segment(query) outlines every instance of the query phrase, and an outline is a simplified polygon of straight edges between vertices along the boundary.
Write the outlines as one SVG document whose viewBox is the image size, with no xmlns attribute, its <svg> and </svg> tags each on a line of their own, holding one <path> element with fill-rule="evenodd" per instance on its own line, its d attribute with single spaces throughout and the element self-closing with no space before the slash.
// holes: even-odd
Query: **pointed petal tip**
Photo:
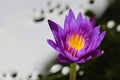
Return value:
<svg viewBox="0 0 120 80">
<path fill-rule="evenodd" d="M 100 34 L 99 38 L 100 42 L 103 40 L 106 34 L 106 31 L 104 31 Z"/>
<path fill-rule="evenodd" d="M 77 20 L 81 20 L 82 22 L 83 17 L 81 12 L 80 11 L 77 17 Z"/>
<path fill-rule="evenodd" d="M 97 49 L 95 50 L 91 53 L 91 54 L 93 58 L 101 56 L 104 52 L 105 51 Z"/>
<path fill-rule="evenodd" d="M 104 36 L 106 33 L 106 31 L 103 31 Z"/>
<path fill-rule="evenodd" d="M 48 22 L 52 20 L 48 19 Z"/>
<path fill-rule="evenodd" d="M 102 37 L 104 38 L 106 34 L 106 31 L 103 31 L 101 34 Z"/>
<path fill-rule="evenodd" d="M 52 39 L 47 39 L 48 44 L 51 40 Z"/>
<path fill-rule="evenodd" d="M 80 12 L 77 14 L 80 16 L 82 16 L 82 13 Z"/>
<path fill-rule="evenodd" d="M 68 17 L 71 17 L 75 19 L 74 13 L 72 9 L 69 9 Z"/>
<path fill-rule="evenodd" d="M 48 19 L 48 23 L 50 27 L 50 29 L 58 32 L 58 24 L 57 24 L 53 21 Z"/>
<path fill-rule="evenodd" d="M 73 12 L 71 8 L 70 7 L 69 12 Z"/>
<path fill-rule="evenodd" d="M 96 19 L 96 15 L 94 15 L 90 20 L 92 26 L 95 26 Z"/>
<path fill-rule="evenodd" d="M 48 23 L 54 22 L 52 20 L 48 19 Z"/>
<path fill-rule="evenodd" d="M 105 53 L 104 52 L 103 50 L 101 54 Z"/>
<path fill-rule="evenodd" d="M 55 22 L 49 19 L 48 20 L 48 24 L 50 25 L 55 23 Z"/>
<path fill-rule="evenodd" d="M 95 30 L 96 28 L 99 32 L 100 30 L 101 25 L 97 25 L 99 26 L 94 27 Z"/>
<path fill-rule="evenodd" d="M 53 41 L 51 39 L 47 39 L 48 44 L 55 49 L 57 48 L 57 44 Z"/>
<path fill-rule="evenodd" d="M 52 45 L 51 44 L 53 41 L 50 39 L 47 39 L 48 44 Z"/>
<path fill-rule="evenodd" d="M 86 62 L 86 60 L 84 59 L 82 59 L 76 62 L 79 64 L 82 64 Z"/>
</svg>

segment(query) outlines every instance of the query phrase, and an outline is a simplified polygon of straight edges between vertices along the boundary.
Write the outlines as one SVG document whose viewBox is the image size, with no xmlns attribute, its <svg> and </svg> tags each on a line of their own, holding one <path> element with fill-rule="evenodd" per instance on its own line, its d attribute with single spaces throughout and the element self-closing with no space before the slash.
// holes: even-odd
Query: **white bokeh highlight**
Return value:
<svg viewBox="0 0 120 80">
<path fill-rule="evenodd" d="M 77 63 L 76 68 L 77 72 L 80 68 L 80 67 Z"/>
<path fill-rule="evenodd" d="M 68 66 L 64 66 L 61 71 L 61 72 L 63 75 L 67 75 L 70 71 L 70 68 Z"/>
<path fill-rule="evenodd" d="M 52 66 L 50 70 L 50 73 L 55 73 L 61 70 L 62 66 L 63 65 L 57 64 L 56 64 Z"/>
<path fill-rule="evenodd" d="M 112 29 L 115 25 L 115 21 L 113 20 L 109 20 L 107 23 L 107 27 L 110 29 Z"/>
<path fill-rule="evenodd" d="M 84 75 L 84 71 L 79 71 L 79 75 L 82 76 Z"/>
<path fill-rule="evenodd" d="M 120 32 L 120 23 L 116 28 L 117 31 Z"/>
</svg>

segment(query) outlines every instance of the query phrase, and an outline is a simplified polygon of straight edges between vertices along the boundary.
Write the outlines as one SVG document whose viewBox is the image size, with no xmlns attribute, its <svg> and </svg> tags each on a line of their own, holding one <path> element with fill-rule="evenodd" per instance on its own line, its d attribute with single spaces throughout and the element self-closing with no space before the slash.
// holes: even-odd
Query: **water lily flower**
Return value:
<svg viewBox="0 0 120 80">
<path fill-rule="evenodd" d="M 100 45 L 102 40 L 103 40 L 106 33 L 104 30 L 101 34 L 100 31 L 100 25 L 96 26 L 95 25 L 95 17 L 89 20 L 86 16 L 85 18 L 80 12 L 77 17 L 76 19 L 73 12 L 71 9 L 70 9 L 68 14 L 65 19 L 64 24 L 64 28 L 63 28 L 58 24 L 51 20 L 48 20 L 49 25 L 54 37 L 55 41 L 54 41 L 50 39 L 47 40 L 49 44 L 50 45 L 57 51 L 59 52 L 58 58 L 57 58 L 60 62 L 73 63 L 84 63 L 89 60 L 96 57 L 100 56 L 103 52 L 103 50 L 98 49 L 99 45 Z"/>
</svg>

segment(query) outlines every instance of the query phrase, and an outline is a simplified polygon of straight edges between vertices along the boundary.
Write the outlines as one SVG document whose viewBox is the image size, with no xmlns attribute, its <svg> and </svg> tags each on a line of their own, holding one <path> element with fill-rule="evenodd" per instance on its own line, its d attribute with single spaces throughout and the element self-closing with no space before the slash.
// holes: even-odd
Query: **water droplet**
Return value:
<svg viewBox="0 0 120 80">
<path fill-rule="evenodd" d="M 51 14 L 54 10 L 55 9 L 50 9 L 49 11 Z"/>
<path fill-rule="evenodd" d="M 45 17 L 41 17 L 33 20 L 36 22 L 40 22 L 44 21 Z"/>
<path fill-rule="evenodd" d="M 61 11 L 60 10 L 59 15 L 62 15 L 63 13 L 63 11 Z"/>
<path fill-rule="evenodd" d="M 12 73 L 11 77 L 12 76 L 14 79 L 17 75 L 17 73 Z"/>
<path fill-rule="evenodd" d="M 3 77 L 6 77 L 6 74 L 3 74 Z"/>
<path fill-rule="evenodd" d="M 66 8 L 64 9 L 68 10 L 69 9 L 69 5 L 66 5 Z"/>
<path fill-rule="evenodd" d="M 70 71 L 70 68 L 67 66 L 63 67 L 63 68 L 61 72 L 63 75 L 67 75 Z"/>
<path fill-rule="evenodd" d="M 89 1 L 91 5 L 92 4 L 94 3 L 94 0 L 91 0 Z"/>
<path fill-rule="evenodd" d="M 56 8 L 60 8 L 62 6 L 59 4 L 57 4 Z"/>
<path fill-rule="evenodd" d="M 41 10 L 41 14 L 44 14 L 44 10 Z"/>
<path fill-rule="evenodd" d="M 113 20 L 109 20 L 111 21 L 108 21 L 107 26 L 109 29 L 113 28 L 115 26 L 115 22 Z"/>
<path fill-rule="evenodd" d="M 31 79 L 32 75 L 29 75 L 28 78 Z"/>
<path fill-rule="evenodd" d="M 50 6 L 51 4 L 50 0 L 47 4 L 47 6 Z"/>
</svg>

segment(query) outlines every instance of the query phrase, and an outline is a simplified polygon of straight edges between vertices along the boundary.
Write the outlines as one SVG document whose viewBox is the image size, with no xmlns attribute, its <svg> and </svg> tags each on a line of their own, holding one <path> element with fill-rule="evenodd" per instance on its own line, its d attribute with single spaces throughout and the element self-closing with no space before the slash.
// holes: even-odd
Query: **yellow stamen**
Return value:
<svg viewBox="0 0 120 80">
<path fill-rule="evenodd" d="M 71 47 L 76 49 L 74 50 L 76 50 L 80 51 L 84 46 L 85 42 L 83 37 L 78 34 L 73 34 L 75 35 L 70 36 L 70 38 L 68 42 L 69 46 L 71 46 Z"/>
</svg>

